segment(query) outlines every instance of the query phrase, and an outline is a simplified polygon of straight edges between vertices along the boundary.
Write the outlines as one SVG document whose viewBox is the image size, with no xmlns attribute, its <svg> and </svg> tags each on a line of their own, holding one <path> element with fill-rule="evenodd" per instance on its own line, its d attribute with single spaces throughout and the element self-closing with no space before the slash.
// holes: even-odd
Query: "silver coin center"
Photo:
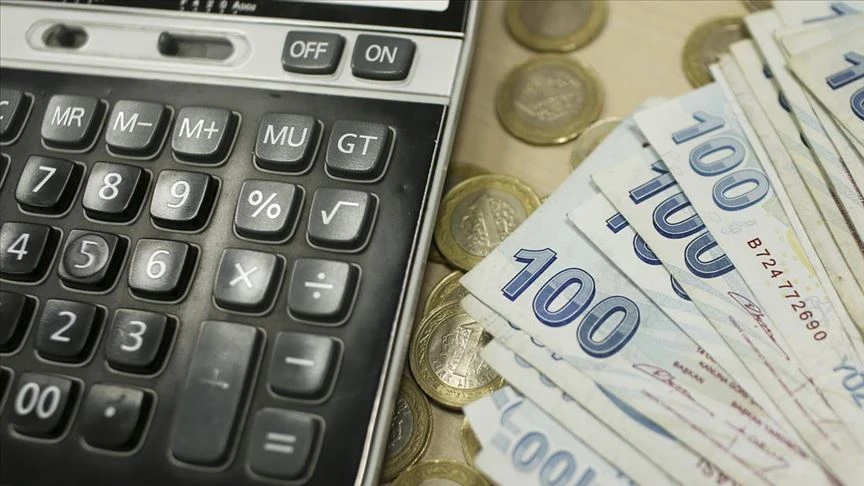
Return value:
<svg viewBox="0 0 864 486">
<path fill-rule="evenodd" d="M 533 34 L 545 37 L 560 37 L 572 34 L 583 28 L 591 14 L 592 6 L 591 2 L 575 1 L 536 0 L 523 2 L 520 11 L 522 21 L 526 28 Z"/>
<path fill-rule="evenodd" d="M 386 452 L 389 457 L 399 453 L 406 448 L 414 431 L 414 420 L 413 413 L 406 399 L 400 394 L 397 399 L 394 414 L 392 418 L 390 432 Z"/>
<path fill-rule="evenodd" d="M 486 189 L 460 201 L 455 208 L 450 222 L 452 235 L 457 245 L 469 254 L 480 257 L 486 256 L 489 252 L 509 235 L 527 216 L 518 198 L 506 192 L 492 189 Z"/>
<path fill-rule="evenodd" d="M 461 324 L 443 325 L 438 327 L 430 338 L 428 358 L 432 370 L 439 379 L 449 386 L 458 389 L 467 390 L 483 387 L 497 378 L 497 374 L 480 356 L 481 348 L 492 338 L 475 322 Z"/>
</svg>

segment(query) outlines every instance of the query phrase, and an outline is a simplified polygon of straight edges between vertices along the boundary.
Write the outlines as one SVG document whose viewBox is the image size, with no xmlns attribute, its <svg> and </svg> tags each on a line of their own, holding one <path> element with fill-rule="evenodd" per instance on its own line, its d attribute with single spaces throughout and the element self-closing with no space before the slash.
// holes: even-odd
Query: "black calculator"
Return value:
<svg viewBox="0 0 864 486">
<path fill-rule="evenodd" d="M 436 211 L 452 144 L 473 43 L 477 6 L 460 0 L 308 0 L 302 1 L 168 0 L 97 0 L 76 2 L 0 1 L 0 484 L 10 486 L 243 485 L 377 485 Z"/>
</svg>

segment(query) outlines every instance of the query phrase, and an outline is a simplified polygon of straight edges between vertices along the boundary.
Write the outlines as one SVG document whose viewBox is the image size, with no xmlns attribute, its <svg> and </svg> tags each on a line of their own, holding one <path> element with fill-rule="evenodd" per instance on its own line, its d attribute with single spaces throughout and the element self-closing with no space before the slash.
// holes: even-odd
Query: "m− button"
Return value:
<svg viewBox="0 0 864 486">
<path fill-rule="evenodd" d="M 104 104 L 97 98 L 93 97 L 69 95 L 54 95 L 49 101 L 43 120 L 41 130 L 41 135 L 44 142 L 49 147 L 74 150 L 86 148 L 90 146 L 102 121 L 104 113 Z"/>
<path fill-rule="evenodd" d="M 287 34 L 283 50 L 282 58 L 283 70 L 291 72 L 305 74 L 331 74 L 336 70 L 344 47 L 344 39 L 341 35 L 320 32 L 292 31 Z"/>
<path fill-rule="evenodd" d="M 121 100 L 114 105 L 105 134 L 105 140 L 108 147 L 111 151 L 119 155 L 136 156 L 145 156 L 152 155 L 157 148 L 163 136 L 168 119 L 168 110 L 164 105 L 155 103 L 127 100 Z"/>
<path fill-rule="evenodd" d="M 337 121 L 334 125 L 329 138 L 326 155 L 326 167 L 331 176 L 364 181 L 374 180 L 383 172 L 390 154 L 391 137 L 389 127 L 383 124 L 366 122 L 348 121 Z"/>
<path fill-rule="evenodd" d="M 409 73 L 416 47 L 414 42 L 409 39 L 385 36 L 361 34 L 357 37 L 352 56 L 352 71 L 354 76 L 367 79 L 392 81 L 405 79 Z"/>
<path fill-rule="evenodd" d="M 237 123 L 237 116 L 227 109 L 204 107 L 183 107 L 178 113 L 172 140 L 172 149 L 175 156 L 182 161 L 217 164 L 222 161 L 226 156 L 233 139 Z"/>
</svg>

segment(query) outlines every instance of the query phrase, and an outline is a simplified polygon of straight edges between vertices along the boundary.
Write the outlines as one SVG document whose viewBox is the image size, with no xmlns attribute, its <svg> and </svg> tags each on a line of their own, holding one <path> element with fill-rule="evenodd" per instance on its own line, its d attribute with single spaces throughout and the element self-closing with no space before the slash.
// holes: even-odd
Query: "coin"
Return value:
<svg viewBox="0 0 864 486">
<path fill-rule="evenodd" d="M 604 27 L 608 13 L 608 6 L 605 0 L 574 1 L 536 0 L 528 1 L 516 0 L 508 3 L 505 17 L 507 26 L 512 36 L 523 45 L 536 51 L 557 52 L 566 52 L 574 50 L 587 44 L 597 37 Z"/>
<path fill-rule="evenodd" d="M 742 2 L 748 11 L 752 12 L 769 9 L 773 8 L 773 0 L 742 0 Z"/>
<path fill-rule="evenodd" d="M 598 121 L 593 124 L 580 135 L 574 143 L 570 159 L 570 163 L 573 169 L 576 169 L 619 124 L 622 118 L 614 117 L 610 117 Z"/>
<path fill-rule="evenodd" d="M 748 37 L 746 30 L 741 17 L 720 17 L 706 22 L 698 26 L 691 32 L 686 41 L 683 53 L 683 67 L 687 78 L 694 87 L 699 87 L 710 83 L 712 79 L 708 67 L 712 63 L 717 62 L 719 54 L 726 52 L 730 44 Z"/>
<path fill-rule="evenodd" d="M 432 433 L 431 408 L 426 398 L 410 376 L 403 376 L 394 410 L 386 452 L 386 459 L 383 467 L 382 478 L 384 482 L 390 481 L 418 460 L 426 450 Z"/>
<path fill-rule="evenodd" d="M 452 302 L 425 316 L 412 337 L 409 354 L 410 367 L 419 386 L 432 400 L 447 407 L 458 408 L 478 399 L 503 385 L 504 381 L 480 356 L 481 348 L 492 339 L 475 320 L 462 310 L 460 303 Z"/>
<path fill-rule="evenodd" d="M 465 418 L 460 430 L 461 444 L 462 451 L 465 458 L 468 463 L 473 466 L 474 462 L 474 459 L 481 449 L 481 444 L 473 431 L 467 418 Z"/>
<path fill-rule="evenodd" d="M 430 248 L 427 257 L 427 262 L 430 262 L 444 265 L 448 265 L 448 263 L 438 249 L 436 244 L 433 241 L 430 246 Z"/>
<path fill-rule="evenodd" d="M 440 208 L 434 236 L 436 244 L 443 255 L 453 266 L 467 271 L 482 260 L 495 246 L 503 240 L 541 204 L 535 192 L 524 183 L 512 177 L 500 175 L 487 175 L 470 178 L 456 186 L 445 197 Z"/>
<path fill-rule="evenodd" d="M 445 182 L 444 188 L 445 194 L 457 185 L 467 179 L 481 175 L 485 175 L 490 174 L 488 170 L 482 167 L 469 163 L 460 163 L 452 163 L 448 168 L 447 176 Z"/>
<path fill-rule="evenodd" d="M 454 461 L 433 460 L 419 463 L 406 470 L 394 481 L 393 486 L 429 486 L 447 484 L 452 484 L 464 486 L 489 486 L 488 482 L 476 471 L 468 466 Z"/>
<path fill-rule="evenodd" d="M 563 143 L 574 138 L 600 116 L 603 103 L 603 89 L 594 71 L 579 61 L 562 56 L 546 55 L 536 57 L 514 68 L 500 84 L 496 97 L 496 109 L 499 120 L 508 132 L 527 143 L 542 145 Z"/>
<path fill-rule="evenodd" d="M 459 283 L 459 279 L 465 274 L 458 270 L 452 272 L 439 281 L 436 285 L 430 292 L 424 307 L 424 315 L 429 312 L 446 303 L 453 301 L 459 302 L 464 297 L 468 294 L 467 290 Z"/>
</svg>

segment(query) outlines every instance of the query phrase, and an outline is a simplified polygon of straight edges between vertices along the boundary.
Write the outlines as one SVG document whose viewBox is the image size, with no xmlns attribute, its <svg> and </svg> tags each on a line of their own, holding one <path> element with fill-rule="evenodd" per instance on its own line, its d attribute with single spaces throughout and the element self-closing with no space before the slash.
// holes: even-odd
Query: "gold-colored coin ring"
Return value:
<svg viewBox="0 0 864 486">
<path fill-rule="evenodd" d="M 695 87 L 703 86 L 710 83 L 712 79 L 710 72 L 704 62 L 702 55 L 702 50 L 706 41 L 719 30 L 733 26 L 737 26 L 743 30 L 742 17 L 722 17 L 710 20 L 699 25 L 691 32 L 686 41 L 682 58 L 683 68 L 688 81 Z"/>
<path fill-rule="evenodd" d="M 394 482 L 392 486 L 418 486 L 422 485 L 424 481 L 438 479 L 442 479 L 452 481 L 462 486 L 489 486 L 488 482 L 480 473 L 468 466 L 458 462 L 443 460 L 433 460 L 431 461 L 425 461 L 414 465 L 405 470 Z"/>
<path fill-rule="evenodd" d="M 438 327 L 445 325 L 452 319 L 460 319 L 465 324 L 476 321 L 463 311 L 459 302 L 452 302 L 425 316 L 412 336 L 409 352 L 409 364 L 414 377 L 417 383 L 426 395 L 440 405 L 450 408 L 459 408 L 488 394 L 505 385 L 504 380 L 493 371 L 489 373 L 495 376 L 487 383 L 478 387 L 467 389 L 456 388 L 442 381 L 436 374 L 429 363 L 428 352 L 430 341 Z"/>
<path fill-rule="evenodd" d="M 511 0 L 507 5 L 505 16 L 505 22 L 511 35 L 522 45 L 536 51 L 545 52 L 569 52 L 584 46 L 596 38 L 603 29 L 608 16 L 608 5 L 606 0 L 592 0 L 588 2 L 591 6 L 589 16 L 581 28 L 566 35 L 558 36 L 546 36 L 530 30 L 524 21 L 521 10 L 523 6 L 532 3 L 522 0 Z"/>
<path fill-rule="evenodd" d="M 501 123 L 509 133 L 527 143 L 538 145 L 548 145 L 564 143 L 574 138 L 599 117 L 602 111 L 604 92 L 596 73 L 586 65 L 575 59 L 554 55 L 545 55 L 533 58 L 513 68 L 500 85 L 496 97 L 496 112 Z M 552 67 L 564 70 L 573 77 L 580 79 L 585 92 L 583 98 L 586 101 L 575 117 L 557 127 L 553 130 L 546 126 L 540 127 L 523 119 L 517 111 L 514 103 L 517 98 L 514 91 L 522 85 L 522 80 L 532 75 L 532 71 Z"/>
<path fill-rule="evenodd" d="M 526 216 L 540 206 L 540 201 L 537 195 L 527 184 L 513 177 L 500 175 L 486 175 L 472 178 L 464 181 L 452 189 L 444 198 L 441 205 L 434 233 L 434 238 L 437 246 L 442 255 L 455 267 L 467 271 L 474 267 L 484 257 L 468 253 L 458 245 L 452 233 L 450 222 L 460 201 L 475 192 L 491 189 L 512 194 L 522 205 Z"/>
<path fill-rule="evenodd" d="M 457 185 L 467 179 L 481 175 L 488 175 L 489 171 L 485 168 L 469 163 L 452 163 L 448 168 L 447 176 L 445 180 L 445 184 L 444 188 L 445 194 Z"/>
<path fill-rule="evenodd" d="M 465 418 L 460 430 L 460 441 L 463 454 L 468 464 L 473 466 L 474 462 L 474 459 L 481 449 L 481 444 L 473 431 L 467 418 Z"/>
<path fill-rule="evenodd" d="M 576 169 L 593 151 L 620 123 L 622 119 L 618 117 L 610 117 L 599 120 L 586 129 L 575 141 L 571 152 L 570 163 L 572 168 Z"/>
<path fill-rule="evenodd" d="M 427 257 L 427 262 L 429 262 L 444 265 L 450 265 L 443 256 L 438 249 L 436 244 L 433 241 L 430 247 Z"/>
<path fill-rule="evenodd" d="M 412 433 L 405 447 L 393 455 L 386 458 L 382 473 L 382 479 L 386 482 L 392 480 L 407 468 L 416 463 L 425 452 L 428 446 L 433 431 L 431 408 L 427 399 L 411 377 L 406 373 L 403 377 L 400 387 L 399 394 L 406 402 L 411 412 L 413 422 Z"/>
<path fill-rule="evenodd" d="M 423 312 L 426 314 L 451 300 L 456 296 L 458 300 L 468 292 L 460 285 L 459 280 L 465 273 L 457 270 L 450 273 L 437 283 L 430 292 L 425 303 Z"/>
</svg>

